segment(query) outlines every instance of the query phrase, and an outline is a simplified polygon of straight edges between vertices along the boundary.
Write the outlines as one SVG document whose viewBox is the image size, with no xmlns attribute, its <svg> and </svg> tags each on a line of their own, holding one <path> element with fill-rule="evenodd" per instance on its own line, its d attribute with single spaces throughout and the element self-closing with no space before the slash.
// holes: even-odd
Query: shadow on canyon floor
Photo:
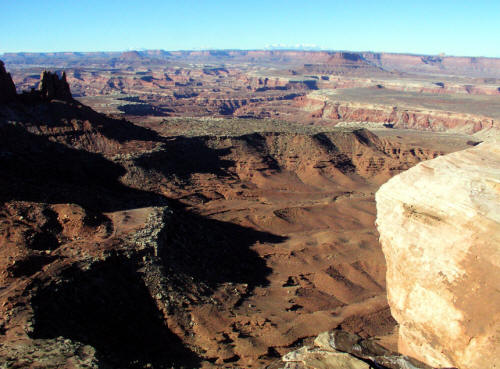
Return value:
<svg viewBox="0 0 500 369">
<path fill-rule="evenodd" d="M 179 207 L 174 212 L 175 216 L 170 220 L 167 232 L 167 241 L 162 256 L 165 266 L 181 271 L 190 275 L 212 287 L 224 282 L 241 283 L 248 284 L 250 291 L 257 286 L 264 286 L 268 284 L 267 277 L 271 271 L 264 260 L 249 248 L 256 243 L 271 243 L 276 244 L 285 241 L 286 237 L 275 235 L 271 233 L 259 231 L 232 223 L 212 219 L 184 210 Z"/>
<path fill-rule="evenodd" d="M 123 257 L 115 256 L 92 266 L 89 270 L 85 271 L 73 266 L 61 273 L 62 283 L 52 283 L 39 289 L 32 301 L 35 320 L 33 338 L 55 338 L 60 336 L 94 346 L 102 360 L 116 367 L 139 368 L 148 363 L 152 363 L 154 367 L 176 367 L 180 365 L 196 367 L 199 362 L 197 355 L 183 345 L 180 339 L 169 330 L 142 279 L 136 270 L 137 261 Z"/>
<path fill-rule="evenodd" d="M 119 180 L 127 173 L 125 168 L 99 154 L 75 149 L 54 141 L 45 136 L 31 133 L 21 124 L 2 124 L 0 128 L 0 189 L 0 203 L 16 200 L 51 204 L 74 203 L 96 213 L 133 209 L 141 207 L 169 205 L 175 213 L 167 223 L 161 260 L 169 272 L 191 277 L 212 287 L 222 283 L 248 283 L 250 292 L 255 286 L 266 284 L 270 270 L 256 252 L 249 248 L 256 242 L 282 242 L 285 238 L 234 224 L 207 218 L 190 211 L 181 203 L 154 192 L 129 187 Z M 120 255 L 118 250 L 115 256 L 95 264 L 86 271 L 74 265 L 51 276 L 52 281 L 35 290 L 32 302 L 35 323 L 33 338 L 52 338 L 61 336 L 93 345 L 104 359 L 119 367 L 138 367 L 149 362 L 157 363 L 157 367 L 183 366 L 196 367 L 199 360 L 196 354 L 184 346 L 178 337 L 169 330 L 138 272 L 140 268 L 139 255 L 130 258 Z M 196 139 L 192 143 L 183 138 L 168 142 L 159 137 L 166 149 L 155 155 L 141 157 L 140 165 L 160 172 L 164 175 L 176 175 L 187 179 L 192 173 L 211 172 L 217 175 L 225 175 L 225 170 L 232 162 L 219 158 L 227 152 L 208 148 Z M 121 136 L 123 140 L 138 139 L 133 133 L 129 137 Z M 40 249 L 54 249 L 45 245 L 39 245 Z M 40 268 L 28 261 L 29 267 Z M 140 134 L 147 134 L 139 127 Z M 168 163 L 163 162 L 171 154 Z"/>
<path fill-rule="evenodd" d="M 186 347 L 167 327 L 139 271 L 141 267 L 141 254 L 130 258 L 120 255 L 118 250 L 117 254 L 84 270 L 72 265 L 57 277 L 63 283 L 54 281 L 35 290 L 35 296 L 32 300 L 35 323 L 32 338 L 55 338 L 61 336 L 93 346 L 104 361 L 118 367 L 138 368 L 150 362 L 154 368 L 187 367 L 197 367 L 200 360 L 196 354 Z M 206 218 L 182 209 L 179 203 L 165 231 L 160 259 L 165 268 L 168 283 L 175 283 L 173 287 L 177 292 L 191 294 L 190 285 L 205 285 L 212 289 L 223 283 L 247 283 L 249 294 L 255 287 L 268 285 L 267 277 L 272 269 L 249 247 L 256 242 L 281 242 L 285 238 L 233 224 Z"/>
<path fill-rule="evenodd" d="M 233 166 L 235 162 L 221 158 L 230 153 L 230 149 L 216 149 L 207 147 L 206 137 L 177 137 L 173 139 L 165 140 L 165 145 L 163 150 L 143 155 L 135 161 L 135 164 L 145 170 L 154 170 L 159 172 L 166 178 L 170 178 L 174 176 L 182 180 L 188 180 L 192 174 L 210 173 L 219 176 L 229 176 L 227 169 Z"/>
<path fill-rule="evenodd" d="M 139 141 L 158 142 L 162 142 L 164 139 L 152 130 L 141 127 L 123 119 L 115 119 L 99 113 L 90 108 L 76 101 L 70 102 L 66 102 L 55 100 L 50 102 L 12 103 L 8 105 L 0 111 L 0 121 L 3 116 L 10 120 L 14 120 L 24 125 L 41 126 L 47 126 L 51 128 L 76 128 L 73 124 L 87 129 L 91 128 L 94 132 L 98 132 L 109 139 L 124 143 L 134 140 Z M 70 132 L 75 137 L 81 135 L 83 131 Z M 69 134 L 66 129 L 63 134 Z"/>
<path fill-rule="evenodd" d="M 87 151 L 70 148 L 63 144 L 51 141 L 46 137 L 31 133 L 20 127 L 12 125 L 5 125 L 0 128 L 0 165 L 2 169 L 0 180 L 1 191 L 0 196 L 0 202 L 13 200 L 52 203 L 75 203 L 89 209 L 100 212 L 121 210 L 154 205 L 159 205 L 166 202 L 163 197 L 149 192 L 131 188 L 119 182 L 119 178 L 126 173 L 124 168 L 98 154 L 91 153 Z"/>
</svg>

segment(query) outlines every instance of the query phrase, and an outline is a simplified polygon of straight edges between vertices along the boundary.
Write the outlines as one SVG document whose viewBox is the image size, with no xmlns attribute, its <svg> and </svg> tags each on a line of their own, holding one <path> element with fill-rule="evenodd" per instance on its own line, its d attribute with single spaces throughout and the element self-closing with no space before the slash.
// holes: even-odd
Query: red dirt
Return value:
<svg viewBox="0 0 500 369">
<path fill-rule="evenodd" d="M 0 180 L 0 357 L 14 366 L 36 368 L 41 359 L 77 368 L 76 362 L 92 360 L 111 367 L 261 367 L 318 333 L 339 326 L 363 336 L 381 336 L 386 344 L 393 344 L 395 324 L 389 313 L 385 293 L 385 263 L 374 224 L 375 216 L 374 191 L 389 177 L 425 159 L 466 147 L 467 136 L 427 136 L 404 130 L 387 130 L 380 137 L 365 129 L 320 129 L 289 125 L 287 130 L 273 131 L 274 121 L 267 121 L 266 128 L 243 134 L 176 134 L 183 128 L 149 120 L 151 130 L 124 120 L 108 118 L 75 101 L 54 100 L 29 103 L 19 101 L 0 106 L 0 161 L 2 169 Z M 248 120 L 237 120 L 242 131 Z"/>
</svg>

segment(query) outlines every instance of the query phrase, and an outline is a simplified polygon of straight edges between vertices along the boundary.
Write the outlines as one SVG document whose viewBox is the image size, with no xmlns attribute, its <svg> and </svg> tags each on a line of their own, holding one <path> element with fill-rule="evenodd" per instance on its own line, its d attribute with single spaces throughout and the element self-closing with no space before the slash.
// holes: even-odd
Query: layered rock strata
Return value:
<svg viewBox="0 0 500 369">
<path fill-rule="evenodd" d="M 400 325 L 399 350 L 436 367 L 457 367 L 464 369 L 497 368 L 499 364 L 500 350 L 500 238 L 500 145 L 496 143 L 484 143 L 479 146 L 424 162 L 388 181 L 376 194 L 377 210 L 377 224 L 383 249 L 387 263 L 387 284 L 389 304 L 393 315 Z"/>
<path fill-rule="evenodd" d="M 425 130 L 441 132 L 450 131 L 461 132 L 469 134 L 473 134 L 482 130 L 492 129 L 490 128 L 498 129 L 500 123 L 491 117 L 475 114 L 470 114 L 433 109 L 407 108 L 387 105 L 358 102 L 349 102 L 331 101 L 313 98 L 306 96 L 301 96 L 294 99 L 294 104 L 310 112 L 311 118 L 327 119 L 336 121 L 367 122 L 383 123 L 390 127 L 399 128 Z"/>
</svg>

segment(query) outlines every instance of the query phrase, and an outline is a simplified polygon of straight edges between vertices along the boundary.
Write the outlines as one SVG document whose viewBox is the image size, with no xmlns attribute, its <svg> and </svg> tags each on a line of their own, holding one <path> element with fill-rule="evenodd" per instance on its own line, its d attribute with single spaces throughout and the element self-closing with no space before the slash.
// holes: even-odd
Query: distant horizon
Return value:
<svg viewBox="0 0 500 369">
<path fill-rule="evenodd" d="M 243 52 L 248 51 L 290 51 L 313 52 L 344 52 L 358 54 L 368 53 L 377 54 L 391 54 L 402 55 L 425 56 L 437 56 L 461 58 L 479 58 L 500 59 L 500 56 L 472 55 L 455 55 L 444 53 L 434 53 L 436 54 L 426 53 L 400 52 L 365 50 L 328 49 L 312 49 L 290 48 L 253 48 L 249 49 L 237 48 L 220 48 L 198 49 L 175 49 L 149 48 L 147 49 L 136 49 L 114 50 L 76 50 L 54 51 L 5 51 L 0 54 L 1 57 L 10 54 L 54 54 L 77 53 L 93 54 L 102 53 L 108 53 L 143 52 L 153 51 L 176 52 L 192 52 L 215 51 L 239 51 Z"/>
<path fill-rule="evenodd" d="M 146 0 L 139 2 L 135 0 L 89 0 L 78 2 L 58 0 L 24 0 L 4 2 L 0 15 L 0 53 L 11 52 L 93 52 L 161 49 L 169 51 L 194 50 L 261 50 L 271 47 L 304 47 L 323 50 L 366 50 L 398 54 L 468 56 L 500 58 L 500 33 L 498 29 L 498 16 L 500 12 L 500 0 L 422 0 L 418 1 L 368 0 L 312 0 L 308 2 L 297 0 L 255 0 L 251 2 L 222 0 Z"/>
</svg>

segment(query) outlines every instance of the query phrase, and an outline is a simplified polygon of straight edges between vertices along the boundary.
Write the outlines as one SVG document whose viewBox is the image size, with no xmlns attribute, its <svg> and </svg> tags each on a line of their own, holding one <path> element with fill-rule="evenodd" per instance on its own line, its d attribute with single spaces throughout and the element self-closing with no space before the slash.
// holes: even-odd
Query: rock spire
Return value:
<svg viewBox="0 0 500 369">
<path fill-rule="evenodd" d="M 66 74 L 64 71 L 60 79 L 57 74 L 49 71 L 44 71 L 41 75 L 40 79 L 39 88 L 40 93 L 43 100 L 51 100 L 55 99 L 62 100 L 72 100 L 72 97 L 70 89 L 66 79 Z"/>
<path fill-rule="evenodd" d="M 16 89 L 10 74 L 6 72 L 4 64 L 0 59 L 0 103 L 5 103 L 13 100 L 17 97 Z"/>
</svg>

